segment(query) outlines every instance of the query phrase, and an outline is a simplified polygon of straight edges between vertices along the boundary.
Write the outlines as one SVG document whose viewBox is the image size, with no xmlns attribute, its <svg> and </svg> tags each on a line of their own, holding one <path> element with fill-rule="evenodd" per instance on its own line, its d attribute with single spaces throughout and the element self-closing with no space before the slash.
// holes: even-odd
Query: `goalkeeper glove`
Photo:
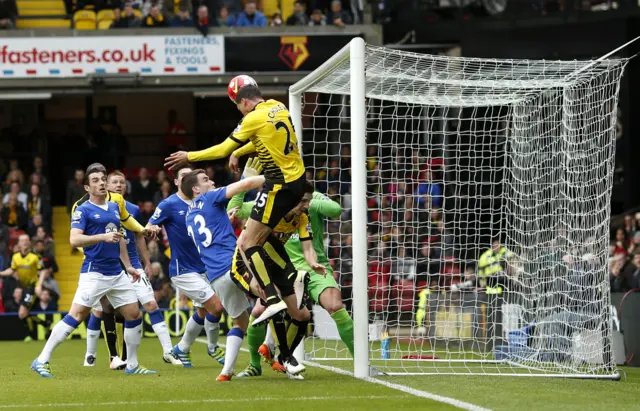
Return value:
<svg viewBox="0 0 640 411">
<path fill-rule="evenodd" d="M 253 157 L 248 160 L 245 166 L 241 179 L 248 178 L 260 175 L 263 167 L 258 157 Z"/>
</svg>

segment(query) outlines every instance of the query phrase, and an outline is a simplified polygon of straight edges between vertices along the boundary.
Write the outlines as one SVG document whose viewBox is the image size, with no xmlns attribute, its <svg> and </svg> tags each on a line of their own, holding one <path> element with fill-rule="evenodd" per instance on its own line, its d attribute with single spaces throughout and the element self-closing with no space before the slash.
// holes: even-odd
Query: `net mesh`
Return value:
<svg viewBox="0 0 640 411">
<path fill-rule="evenodd" d="M 303 152 L 316 189 L 343 205 L 342 217 L 327 222 L 325 245 L 347 309 L 351 314 L 352 278 L 351 222 L 353 213 L 367 213 L 368 249 L 369 349 L 370 364 L 386 374 L 445 373 L 539 375 L 612 375 L 613 363 L 607 257 L 617 101 L 620 78 L 627 60 L 583 61 L 539 61 L 480 59 L 424 55 L 366 46 L 367 188 L 368 210 L 352 210 L 350 135 L 350 67 L 348 58 L 321 75 L 303 95 Z M 314 334 L 306 343 L 307 357 L 316 360 L 351 358 L 327 312 L 315 307 Z"/>
</svg>

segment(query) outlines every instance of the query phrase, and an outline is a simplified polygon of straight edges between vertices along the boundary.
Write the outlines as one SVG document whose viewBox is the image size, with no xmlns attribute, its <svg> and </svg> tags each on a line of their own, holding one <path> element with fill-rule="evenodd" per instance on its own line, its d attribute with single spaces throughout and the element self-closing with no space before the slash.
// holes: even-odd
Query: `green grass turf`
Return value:
<svg viewBox="0 0 640 411">
<path fill-rule="evenodd" d="M 2 342 L 0 361 L 0 409 L 74 409 L 87 408 L 92 409 L 165 410 L 181 408 L 190 410 L 237 410 L 240 406 L 262 411 L 300 408 L 306 410 L 454 410 L 451 406 L 321 369 L 309 367 L 304 381 L 292 381 L 267 369 L 262 377 L 247 379 L 235 379 L 226 384 L 214 381 L 222 367 L 206 355 L 206 344 L 196 343 L 192 350 L 194 369 L 186 369 L 162 363 L 159 344 L 153 339 L 144 339 L 140 352 L 141 365 L 160 371 L 158 376 L 127 376 L 122 372 L 107 369 L 107 352 L 103 341 L 99 341 L 97 365 L 93 368 L 82 367 L 85 342 L 80 340 L 67 341 L 56 350 L 51 362 L 55 378 L 45 380 L 30 370 L 29 365 L 41 350 L 44 342 Z M 640 390 L 640 369 L 622 368 L 627 378 L 620 382 L 548 378 L 469 376 L 405 376 L 383 377 L 379 379 L 467 402 L 493 410 L 616 410 L 637 409 L 637 394 Z M 350 361 L 321 362 L 321 363 L 349 370 L 353 369 Z M 238 373 L 248 362 L 248 354 L 242 351 L 236 369 Z"/>
</svg>

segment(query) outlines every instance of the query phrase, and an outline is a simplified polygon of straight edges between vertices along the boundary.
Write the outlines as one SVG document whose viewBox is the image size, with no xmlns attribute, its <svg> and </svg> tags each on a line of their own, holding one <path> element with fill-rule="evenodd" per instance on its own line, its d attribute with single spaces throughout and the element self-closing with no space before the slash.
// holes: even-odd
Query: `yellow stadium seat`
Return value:
<svg viewBox="0 0 640 411">
<path fill-rule="evenodd" d="M 96 18 L 96 12 L 89 10 L 81 10 L 74 13 L 73 20 L 74 24 L 74 28 L 78 30 L 92 30 L 96 29 L 97 25 Z"/>
<path fill-rule="evenodd" d="M 111 22 L 115 18 L 113 10 L 111 10 L 106 9 L 98 12 L 96 18 L 98 22 L 107 21 Z"/>
<path fill-rule="evenodd" d="M 294 12 L 294 6 L 295 0 L 282 0 L 281 3 L 282 19 L 285 24 L 287 20 Z"/>
<path fill-rule="evenodd" d="M 68 19 L 48 19 L 44 18 L 40 19 L 32 19 L 18 18 L 16 24 L 17 29 L 32 29 L 55 28 L 71 28 L 71 21 Z"/>
<path fill-rule="evenodd" d="M 102 20 L 98 21 L 98 29 L 103 30 L 105 30 L 110 29 L 113 22 L 112 20 Z"/>
<path fill-rule="evenodd" d="M 276 13 L 279 11 L 279 7 L 278 0 L 263 0 L 263 10 L 262 10 L 265 16 L 270 18 L 271 17 Z"/>
</svg>

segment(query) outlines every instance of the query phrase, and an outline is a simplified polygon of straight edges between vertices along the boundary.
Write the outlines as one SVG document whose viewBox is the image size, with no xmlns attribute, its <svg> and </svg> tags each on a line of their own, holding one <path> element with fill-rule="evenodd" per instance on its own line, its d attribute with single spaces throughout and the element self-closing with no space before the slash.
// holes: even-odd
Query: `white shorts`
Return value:
<svg viewBox="0 0 640 411">
<path fill-rule="evenodd" d="M 129 276 L 122 271 L 119 275 L 113 276 L 108 276 L 95 272 L 81 273 L 79 278 L 78 287 L 73 300 L 73 303 L 88 307 L 96 308 L 99 307 L 101 311 L 100 299 L 105 295 L 115 309 L 128 304 L 137 304 L 138 300 Z"/>
<path fill-rule="evenodd" d="M 171 278 L 171 282 L 185 294 L 188 298 L 192 300 L 195 306 L 200 307 L 214 295 L 214 292 L 207 279 L 206 274 L 194 273 L 187 273 L 172 277 Z"/>
<path fill-rule="evenodd" d="M 237 318 L 249 308 L 249 302 L 246 294 L 231 280 L 230 271 L 212 281 L 211 286 L 215 293 L 219 297 L 224 308 L 228 315 L 233 319 Z"/>
<path fill-rule="evenodd" d="M 133 288 L 136 294 L 138 300 L 140 304 L 144 305 L 152 301 L 155 301 L 155 297 L 153 289 L 143 269 L 136 269 L 140 275 L 140 281 L 133 283 Z"/>
</svg>

